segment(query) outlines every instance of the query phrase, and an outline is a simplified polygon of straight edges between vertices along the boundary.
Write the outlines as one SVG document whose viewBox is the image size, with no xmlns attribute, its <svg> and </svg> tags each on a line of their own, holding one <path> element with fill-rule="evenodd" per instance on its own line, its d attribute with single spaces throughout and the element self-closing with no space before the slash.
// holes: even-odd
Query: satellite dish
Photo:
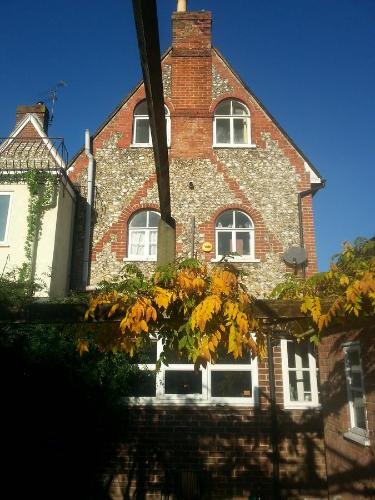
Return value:
<svg viewBox="0 0 375 500">
<path fill-rule="evenodd" d="M 283 255 L 283 260 L 288 264 L 293 266 L 297 266 L 302 264 L 306 262 L 307 258 L 306 250 L 304 248 L 296 246 L 293 246 L 288 249 Z"/>
</svg>

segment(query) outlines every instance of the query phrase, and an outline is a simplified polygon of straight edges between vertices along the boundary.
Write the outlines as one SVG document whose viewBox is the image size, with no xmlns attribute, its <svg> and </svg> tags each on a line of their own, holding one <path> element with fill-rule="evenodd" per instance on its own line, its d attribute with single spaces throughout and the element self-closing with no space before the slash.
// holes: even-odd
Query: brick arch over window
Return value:
<svg viewBox="0 0 375 500">
<path fill-rule="evenodd" d="M 253 110 L 253 105 L 251 101 L 250 100 L 246 100 L 243 98 L 234 93 L 228 93 L 224 95 L 221 95 L 215 99 L 211 101 L 211 103 L 209 109 L 210 114 L 214 115 L 215 110 L 219 105 L 225 101 L 229 100 L 233 100 L 239 102 L 239 103 L 244 105 L 249 111 L 250 115 L 252 114 Z"/>
<path fill-rule="evenodd" d="M 212 252 L 206 253 L 206 261 L 216 256 L 215 226 L 217 218 L 224 212 L 228 210 L 235 210 L 243 212 L 249 216 L 254 225 L 255 253 L 254 257 L 262 262 L 264 261 L 267 253 L 282 254 L 283 248 L 281 244 L 274 235 L 266 227 L 262 217 L 258 211 L 248 204 L 244 203 L 245 204 L 229 204 L 218 208 L 207 221 L 199 225 L 199 233 L 204 234 L 204 239 L 212 244 Z"/>
<path fill-rule="evenodd" d="M 225 209 L 217 218 L 215 222 L 215 234 L 216 258 L 222 258 L 223 256 L 232 252 L 237 254 L 235 260 L 255 260 L 254 229 L 254 224 L 249 215 L 242 210 Z"/>
<path fill-rule="evenodd" d="M 127 256 L 128 238 L 128 227 L 129 221 L 137 212 L 145 210 L 150 210 L 158 212 L 160 211 L 158 204 L 146 203 L 148 204 L 133 204 L 126 207 L 121 213 L 117 221 L 111 225 L 111 226 L 99 241 L 99 242 L 94 245 L 92 253 L 92 260 L 96 260 L 96 255 L 101 253 L 105 244 L 111 242 L 111 249 L 116 255 L 116 259 L 121 260 Z"/>
<path fill-rule="evenodd" d="M 247 105 L 238 99 L 227 98 L 220 101 L 214 109 L 213 118 L 213 145 L 221 147 L 242 147 L 251 145 L 251 120 L 250 111 Z"/>
<path fill-rule="evenodd" d="M 133 109 L 132 142 L 133 145 L 148 147 L 152 146 L 152 142 L 151 133 L 148 110 L 147 101 L 145 98 L 136 102 Z M 171 128 L 170 117 L 170 111 L 167 105 L 164 103 L 165 116 L 166 124 L 166 130 L 168 146 L 170 143 Z"/>
<path fill-rule="evenodd" d="M 127 229 L 128 244 L 127 247 L 127 255 L 128 259 L 140 261 L 155 261 L 157 256 L 157 239 L 160 216 L 160 212 L 155 210 L 145 209 L 134 212 L 128 220 Z"/>
</svg>

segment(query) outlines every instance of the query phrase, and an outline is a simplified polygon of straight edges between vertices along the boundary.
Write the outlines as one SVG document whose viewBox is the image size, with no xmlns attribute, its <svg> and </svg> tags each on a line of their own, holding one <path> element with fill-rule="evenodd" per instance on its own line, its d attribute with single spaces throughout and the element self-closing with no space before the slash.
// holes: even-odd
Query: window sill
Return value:
<svg viewBox="0 0 375 500">
<path fill-rule="evenodd" d="M 226 400 L 222 399 L 219 401 L 205 399 L 193 397 L 125 397 L 121 399 L 123 403 L 129 406 L 145 405 L 154 406 L 174 406 L 193 405 L 203 407 L 230 407 L 234 406 L 239 407 L 255 408 L 257 406 L 254 401 L 247 398 L 241 401 L 236 398 L 236 401 L 231 401 L 231 397 Z"/>
<path fill-rule="evenodd" d="M 152 149 L 153 147 L 153 145 L 151 144 L 130 144 L 130 148 L 141 149 Z M 170 144 L 168 144 L 167 147 L 170 148 Z"/>
<path fill-rule="evenodd" d="M 233 257 L 235 258 L 230 258 L 225 261 L 225 262 L 234 263 L 259 263 L 261 262 L 260 259 L 245 258 L 239 259 L 241 258 L 237 258 Z M 218 263 L 222 261 L 222 257 L 215 257 L 210 260 L 210 262 L 214 263 Z"/>
<path fill-rule="evenodd" d="M 4 242 L 0 242 L 0 249 L 1 247 L 4 248 L 9 248 L 10 246 L 10 244 Z"/>
<path fill-rule="evenodd" d="M 313 409 L 320 410 L 321 408 L 321 404 L 317 403 L 309 403 L 311 404 L 305 403 L 286 403 L 288 404 L 284 404 L 284 410 L 309 410 Z"/>
<path fill-rule="evenodd" d="M 254 144 L 243 144 L 245 145 L 237 144 L 213 144 L 213 149 L 239 149 L 237 148 L 244 149 L 255 149 L 257 146 Z"/>
<path fill-rule="evenodd" d="M 148 258 L 130 257 L 124 257 L 123 260 L 125 262 L 155 262 L 157 261 L 156 257 L 154 258 Z"/>
<path fill-rule="evenodd" d="M 370 446 L 370 440 L 369 440 L 366 432 L 364 431 L 361 432 L 361 428 L 360 430 L 359 428 L 357 432 L 356 429 L 352 429 L 347 432 L 343 434 L 343 437 L 348 440 L 353 441 L 364 446 Z"/>
</svg>

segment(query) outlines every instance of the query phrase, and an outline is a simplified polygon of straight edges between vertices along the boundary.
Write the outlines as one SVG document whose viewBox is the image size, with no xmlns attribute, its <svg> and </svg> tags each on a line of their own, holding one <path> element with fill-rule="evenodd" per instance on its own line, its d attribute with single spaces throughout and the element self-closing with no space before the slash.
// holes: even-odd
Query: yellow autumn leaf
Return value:
<svg viewBox="0 0 375 500">
<path fill-rule="evenodd" d="M 119 303 L 115 303 L 111 308 L 108 314 L 108 318 L 109 318 L 115 314 L 115 313 L 118 309 L 120 305 Z"/>
<path fill-rule="evenodd" d="M 210 295 L 197 305 L 193 311 L 191 317 L 191 324 L 193 329 L 198 328 L 203 333 L 205 329 L 207 322 L 212 319 L 213 315 L 218 313 L 221 308 L 221 300 L 218 296 L 214 295 Z"/>
<path fill-rule="evenodd" d="M 347 285 L 349 284 L 349 280 L 348 276 L 344 275 L 340 277 L 340 284 L 343 285 Z"/>
<path fill-rule="evenodd" d="M 170 291 L 160 287 L 155 287 L 154 294 L 154 298 L 155 302 L 159 308 L 163 308 L 166 310 L 172 301 L 173 293 Z"/>
<path fill-rule="evenodd" d="M 81 339 L 80 339 L 77 345 L 77 351 L 78 351 L 80 356 L 81 356 L 85 353 L 83 352 L 89 352 L 89 345 L 87 340 Z"/>
</svg>

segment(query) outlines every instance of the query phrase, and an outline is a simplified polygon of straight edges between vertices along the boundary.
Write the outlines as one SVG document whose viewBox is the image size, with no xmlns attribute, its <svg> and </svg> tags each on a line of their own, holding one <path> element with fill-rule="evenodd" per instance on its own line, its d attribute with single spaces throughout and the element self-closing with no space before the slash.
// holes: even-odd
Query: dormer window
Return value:
<svg viewBox="0 0 375 500">
<path fill-rule="evenodd" d="M 143 99 L 136 107 L 134 111 L 133 130 L 133 145 L 143 147 L 152 147 L 152 140 L 148 112 L 147 101 Z M 170 144 L 170 114 L 168 108 L 164 105 L 166 121 L 167 143 L 169 147 Z"/>
<path fill-rule="evenodd" d="M 214 146 L 231 147 L 236 146 L 238 147 L 251 145 L 250 122 L 250 114 L 248 108 L 240 102 L 235 100 L 225 100 L 216 107 L 214 115 Z"/>
</svg>

